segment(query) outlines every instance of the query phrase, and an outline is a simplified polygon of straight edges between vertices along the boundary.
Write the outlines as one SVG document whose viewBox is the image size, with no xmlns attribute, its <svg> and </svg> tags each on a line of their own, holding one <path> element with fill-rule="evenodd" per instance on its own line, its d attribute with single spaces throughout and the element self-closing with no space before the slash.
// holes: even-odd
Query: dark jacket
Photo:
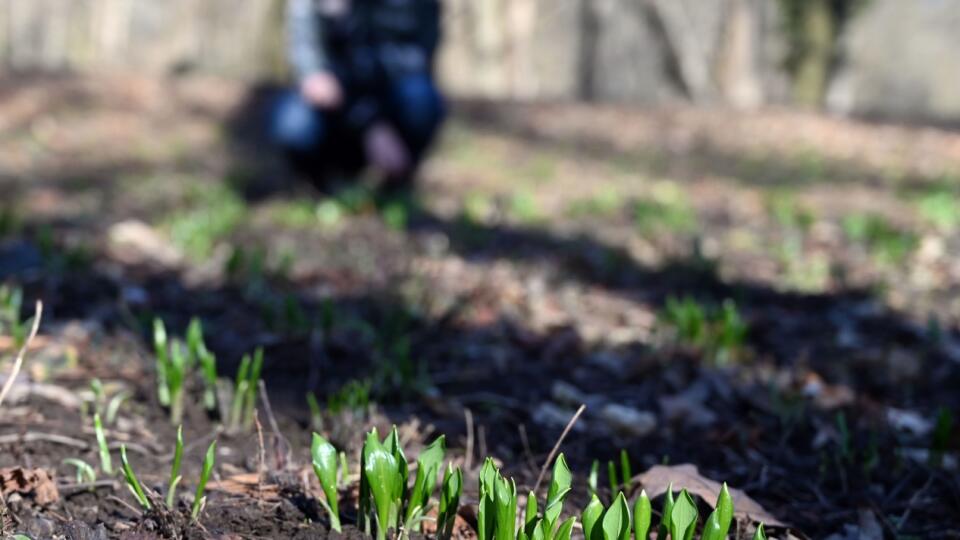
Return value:
<svg viewBox="0 0 960 540">
<path fill-rule="evenodd" d="M 392 80 L 408 74 L 432 73 L 434 58 L 440 35 L 440 0 L 289 0 L 287 16 L 289 56 L 298 79 L 323 70 L 333 72 L 343 85 L 347 99 L 346 110 L 349 122 L 362 127 L 379 117 L 385 94 Z"/>
</svg>

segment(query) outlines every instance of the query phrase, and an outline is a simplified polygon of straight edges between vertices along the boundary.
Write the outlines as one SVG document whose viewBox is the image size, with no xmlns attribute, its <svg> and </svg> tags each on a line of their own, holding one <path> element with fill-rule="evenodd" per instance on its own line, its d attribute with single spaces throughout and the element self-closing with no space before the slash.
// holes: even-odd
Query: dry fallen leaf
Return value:
<svg viewBox="0 0 960 540">
<path fill-rule="evenodd" d="M 260 484 L 258 473 L 245 473 L 225 478 L 220 481 L 214 482 L 210 482 L 207 489 L 213 491 L 218 491 L 234 495 L 246 496 L 268 500 L 274 500 L 278 498 L 279 490 L 278 486 L 273 484 Z"/>
<path fill-rule="evenodd" d="M 38 505 L 45 506 L 57 502 L 59 498 L 59 492 L 51 474 L 43 469 L 27 469 L 20 467 L 0 468 L 0 490 L 4 497 L 12 493 L 32 497 Z"/>
<path fill-rule="evenodd" d="M 705 477 L 700 474 L 696 466 L 689 464 L 683 464 L 674 466 L 666 466 L 658 465 L 635 477 L 646 491 L 650 498 L 654 498 L 666 492 L 668 486 L 672 483 L 675 491 L 685 489 L 692 495 L 697 495 L 713 508 L 721 488 L 721 484 Z M 785 527 L 786 525 L 768 512 L 761 506 L 740 490 L 727 487 L 733 499 L 736 517 L 754 522 L 762 522 L 767 526 Z"/>
</svg>

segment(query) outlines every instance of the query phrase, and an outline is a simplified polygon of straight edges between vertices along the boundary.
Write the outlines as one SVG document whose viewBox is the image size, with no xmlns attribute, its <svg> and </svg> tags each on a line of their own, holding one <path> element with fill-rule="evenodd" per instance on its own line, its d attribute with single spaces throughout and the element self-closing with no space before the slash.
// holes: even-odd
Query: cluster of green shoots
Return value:
<svg viewBox="0 0 960 540">
<path fill-rule="evenodd" d="M 152 510 L 155 504 L 162 504 L 169 510 L 175 509 L 176 500 L 176 491 L 182 479 L 181 468 L 183 449 L 182 425 L 178 428 L 176 444 L 168 483 L 165 498 L 161 500 L 142 485 L 132 468 L 127 458 L 125 445 L 121 445 L 121 458 L 123 475 L 127 486 L 139 505 L 145 510 Z M 212 441 L 206 452 L 191 509 L 191 518 L 196 522 L 206 502 L 205 490 L 215 463 L 216 451 L 216 441 Z"/>
<path fill-rule="evenodd" d="M 652 504 L 645 491 L 641 491 L 634 503 L 632 513 L 622 490 L 607 508 L 594 494 L 581 515 L 585 540 L 630 540 L 631 532 L 635 540 L 645 540 L 649 538 L 652 522 Z M 675 498 L 671 484 L 667 490 L 656 539 L 689 540 L 695 537 L 698 520 L 698 511 L 696 503 L 687 491 L 683 490 Z M 726 538 L 731 525 L 734 511 L 732 498 L 725 483 L 719 494 L 715 509 L 706 519 L 700 536 L 700 540 L 720 540 Z M 754 540 L 766 539 L 762 523 L 754 534 Z"/>
<path fill-rule="evenodd" d="M 397 531 L 399 537 L 406 538 L 410 532 L 419 532 L 423 521 L 432 509 L 432 500 L 445 450 L 445 439 L 441 436 L 423 450 L 418 457 L 416 472 L 412 485 L 408 485 L 409 467 L 395 427 L 382 442 L 375 428 L 368 434 L 361 454 L 358 508 L 358 527 L 369 535 L 375 524 L 377 540 L 384 540 L 389 530 Z M 338 462 L 336 449 L 321 436 L 314 434 L 312 448 L 313 467 L 326 497 L 322 504 L 330 517 L 331 526 L 336 532 L 341 530 L 338 500 L 338 468 L 342 479 L 346 476 L 346 460 L 342 453 Z M 437 535 L 440 540 L 449 540 L 462 492 L 463 479 L 461 470 L 448 465 L 442 482 L 437 517 Z"/>
<path fill-rule="evenodd" d="M 516 485 L 513 479 L 508 480 L 504 478 L 491 459 L 487 458 L 479 474 L 480 494 L 478 513 L 478 540 L 569 540 L 577 518 L 571 517 L 561 523 L 560 518 L 564 500 L 571 490 L 572 475 L 564 457 L 561 453 L 554 464 L 552 479 L 542 513 L 539 512 L 539 506 L 536 495 L 532 491 L 528 493 L 522 526 L 517 528 L 518 502 Z"/>
<path fill-rule="evenodd" d="M 217 376 L 215 356 L 209 351 L 204 342 L 201 323 L 194 318 L 189 325 L 185 342 L 178 340 L 168 340 L 167 331 L 162 320 L 155 318 L 153 326 L 153 338 L 156 357 L 157 389 L 158 402 L 169 409 L 171 422 L 176 425 L 181 423 L 184 409 L 184 397 L 186 386 L 195 366 L 199 366 L 204 386 L 204 405 L 208 411 L 214 412 L 217 408 L 216 391 L 216 382 Z"/>
<path fill-rule="evenodd" d="M 686 297 L 681 300 L 671 297 L 667 300 L 660 318 L 661 324 L 670 329 L 674 338 L 680 343 L 695 347 L 704 353 L 710 359 L 718 364 L 724 364 L 736 359 L 741 352 L 747 335 L 748 329 L 734 302 L 728 298 L 718 308 L 706 307 L 690 297 Z"/>
<path fill-rule="evenodd" d="M 91 414 L 101 416 L 107 425 L 111 425 L 115 422 L 121 406 L 126 400 L 130 398 L 130 392 L 125 390 L 120 390 L 109 394 L 101 380 L 95 377 L 90 384 L 90 393 L 83 396 L 81 403 L 81 416 L 89 418 Z"/>
<path fill-rule="evenodd" d="M 177 488 L 182 481 L 181 466 L 184 446 L 181 426 L 178 426 L 176 441 L 165 497 L 161 499 L 142 485 L 127 458 L 126 445 L 120 445 L 121 470 L 128 488 L 139 505 L 145 510 L 152 510 L 155 504 L 160 504 L 171 510 L 175 508 Z M 216 450 L 216 441 L 213 441 L 207 449 L 191 509 L 191 518 L 196 521 L 205 504 L 205 490 L 215 464 Z M 107 440 L 99 414 L 94 416 L 94 425 L 102 472 L 111 477 L 115 472 Z M 95 483 L 97 478 L 94 468 L 82 460 L 70 458 L 63 463 L 77 467 L 76 479 L 78 483 L 84 482 Z"/>
<path fill-rule="evenodd" d="M 31 325 L 29 321 L 21 321 L 20 316 L 23 298 L 22 288 L 3 285 L 0 288 L 0 335 L 8 335 L 12 337 L 14 342 L 15 348 L 20 348 L 27 336 L 27 332 Z"/>
<path fill-rule="evenodd" d="M 410 532 L 418 532 L 432 509 L 434 491 L 444 456 L 444 439 L 442 435 L 418 455 L 414 483 L 409 484 L 409 468 L 395 427 L 382 442 L 375 429 L 368 433 L 361 455 L 361 469 L 358 504 L 358 527 L 368 535 L 375 526 L 377 540 L 384 540 L 392 528 L 398 538 L 409 538 Z M 562 453 L 554 462 L 551 482 L 542 508 L 534 491 L 528 493 L 522 519 L 515 480 L 504 477 L 491 458 L 486 459 L 479 473 L 479 497 L 477 515 L 477 540 L 570 540 L 576 524 L 575 516 L 561 521 L 564 501 L 571 490 L 573 476 Z M 652 529 L 652 503 L 645 491 L 641 491 L 631 508 L 623 491 L 618 491 L 609 506 L 604 505 L 596 493 L 596 479 L 599 463 L 595 462 L 590 475 L 591 500 L 580 515 L 585 540 L 632 540 L 647 540 Z M 346 456 L 320 435 L 314 433 L 312 448 L 313 467 L 325 496 L 319 502 L 329 516 L 332 530 L 341 531 L 338 497 L 347 477 Z M 685 490 L 676 495 L 671 484 L 666 492 L 656 539 L 693 540 L 698 530 L 699 514 L 694 498 Z M 450 540 L 463 488 L 463 471 L 448 464 L 441 485 L 436 515 L 438 540 Z M 734 516 L 733 500 L 725 483 L 720 492 L 714 509 L 703 523 L 699 540 L 721 540 L 727 538 Z M 607 465 L 612 489 L 620 487 L 630 490 L 630 465 L 626 452 L 622 451 L 619 476 L 613 461 Z M 761 523 L 753 536 L 754 540 L 766 540 L 764 529 Z"/>
<path fill-rule="evenodd" d="M 243 356 L 237 373 L 233 389 L 231 405 L 226 420 L 228 431 L 235 433 L 241 431 L 248 431 L 253 427 L 258 388 L 263 364 L 263 348 L 257 348 L 252 357 L 248 355 Z"/>
<path fill-rule="evenodd" d="M 619 457 L 620 465 L 620 473 L 618 476 L 617 465 L 613 460 L 607 461 L 607 470 L 610 492 L 614 493 L 621 489 L 626 492 L 630 491 L 632 479 L 631 467 L 629 457 L 625 449 L 621 449 Z M 599 460 L 594 460 L 588 478 L 588 487 L 591 495 L 596 494 L 598 489 L 598 480 L 600 464 Z"/>
</svg>

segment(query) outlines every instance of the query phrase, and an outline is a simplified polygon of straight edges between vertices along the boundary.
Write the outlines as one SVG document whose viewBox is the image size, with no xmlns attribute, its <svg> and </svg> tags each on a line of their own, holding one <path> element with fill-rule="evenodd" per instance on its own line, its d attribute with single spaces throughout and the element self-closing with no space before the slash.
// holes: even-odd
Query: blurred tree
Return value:
<svg viewBox="0 0 960 540">
<path fill-rule="evenodd" d="M 792 77 L 793 95 L 795 102 L 803 106 L 817 107 L 822 104 L 831 74 L 840 57 L 837 47 L 838 38 L 852 18 L 868 4 L 871 0 L 781 0 L 784 28 L 788 44 L 786 67 Z"/>
</svg>

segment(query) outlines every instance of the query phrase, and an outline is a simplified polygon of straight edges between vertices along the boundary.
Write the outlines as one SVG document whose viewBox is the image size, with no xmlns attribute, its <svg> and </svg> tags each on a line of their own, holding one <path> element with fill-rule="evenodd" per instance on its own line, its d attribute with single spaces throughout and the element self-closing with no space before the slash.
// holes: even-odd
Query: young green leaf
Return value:
<svg viewBox="0 0 960 540">
<path fill-rule="evenodd" d="M 198 360 L 203 377 L 204 385 L 204 390 L 203 399 L 205 408 L 209 413 L 217 410 L 217 397 L 216 393 L 217 381 L 216 357 L 210 351 L 203 347 L 200 351 Z"/>
<path fill-rule="evenodd" d="M 395 491 L 394 495 L 397 500 L 403 500 L 408 479 L 408 464 L 400 442 L 397 428 L 394 424 L 390 433 L 384 441 L 383 445 L 393 456 L 397 463 L 400 478 L 395 487 Z"/>
<path fill-rule="evenodd" d="M 420 531 L 420 521 L 415 519 L 415 513 L 425 513 L 428 509 L 429 500 L 432 496 L 440 466 L 443 460 L 445 449 L 445 437 L 441 436 L 421 452 L 417 459 L 417 471 L 412 491 L 409 498 L 405 520 L 409 524 L 407 530 Z"/>
<path fill-rule="evenodd" d="M 127 458 L 125 445 L 121 445 L 120 449 L 121 455 L 121 460 L 123 472 L 128 488 L 142 507 L 148 510 L 152 508 L 151 504 L 134 472 L 129 464 Z"/>
<path fill-rule="evenodd" d="M 495 502 L 496 478 L 498 474 L 492 460 L 488 457 L 485 461 L 480 471 L 479 478 L 478 527 L 477 525 L 478 536 L 478 540 L 492 540 L 495 526 L 496 510 Z"/>
<path fill-rule="evenodd" d="M 166 497 L 166 504 L 168 508 L 173 509 L 175 502 L 175 495 L 177 487 L 182 478 L 180 474 L 183 449 L 182 425 L 178 427 L 173 459 Z"/>
<path fill-rule="evenodd" d="M 570 517 L 562 523 L 557 531 L 556 535 L 554 536 L 554 540 L 570 540 L 571 538 L 572 531 L 576 521 L 576 517 Z"/>
<path fill-rule="evenodd" d="M 258 347 L 255 351 L 251 365 L 246 388 L 246 395 L 244 399 L 244 403 L 243 424 L 244 430 L 249 431 L 253 425 L 257 399 L 259 383 L 264 360 L 264 353 L 262 347 Z"/>
<path fill-rule="evenodd" d="M 170 405 L 170 396 L 167 378 L 167 366 L 169 362 L 167 348 L 167 335 L 163 321 L 159 318 L 155 318 L 153 324 L 153 338 L 156 360 L 156 369 L 158 400 L 161 405 L 165 407 Z"/>
<path fill-rule="evenodd" d="M 546 506 L 544 510 L 544 518 L 547 522 L 545 532 L 548 536 L 553 534 L 553 526 L 557 521 L 562 510 L 563 501 L 571 489 L 572 479 L 572 474 L 564 456 L 561 452 L 554 465 L 551 483 L 548 490 Z"/>
<path fill-rule="evenodd" d="M 608 461 L 607 463 L 608 483 L 609 481 L 610 494 L 611 498 L 614 497 L 614 493 L 617 491 L 617 477 L 616 466 L 613 461 Z"/>
<path fill-rule="evenodd" d="M 675 502 L 671 511 L 671 518 L 670 533 L 672 539 L 681 540 L 686 540 L 692 538 L 696 525 L 698 513 L 696 505 L 689 493 L 684 488 Z"/>
<path fill-rule="evenodd" d="M 375 442 L 369 449 L 365 448 L 365 463 L 363 472 L 367 479 L 376 509 L 377 521 L 377 540 L 385 540 L 388 529 L 395 524 L 395 513 L 394 506 L 399 502 L 396 496 L 403 487 L 398 485 L 400 477 L 397 459 L 378 441 L 371 441 Z M 372 442 L 368 439 L 368 443 Z"/>
<path fill-rule="evenodd" d="M 652 510 L 651 501 L 643 489 L 635 502 L 633 509 L 633 516 L 635 540 L 646 540 L 651 523 Z"/>
<path fill-rule="evenodd" d="M 524 519 L 524 531 L 527 536 L 532 535 L 532 530 L 536 523 L 538 516 L 538 504 L 536 495 L 532 490 L 528 494 L 525 510 Z"/>
<path fill-rule="evenodd" d="M 76 469 L 76 481 L 78 485 L 84 482 L 92 483 L 96 482 L 97 475 L 93 467 L 84 461 L 74 458 L 67 458 L 61 462 L 66 465 L 73 465 Z"/>
<path fill-rule="evenodd" d="M 379 437 L 375 426 L 367 435 L 360 457 L 360 480 L 358 500 L 358 527 L 362 529 L 366 535 L 370 536 L 371 528 L 371 519 L 372 495 L 369 482 L 365 473 L 368 454 L 372 451 L 380 444 Z"/>
<path fill-rule="evenodd" d="M 102 471 L 108 475 L 112 475 L 113 471 L 112 462 L 109 449 L 103 429 L 101 420 L 99 414 L 95 414 L 94 421 L 95 434 L 98 446 Z"/>
<path fill-rule="evenodd" d="M 459 501 L 462 493 L 463 481 L 462 471 L 459 467 L 454 470 L 452 465 L 448 464 L 442 484 L 438 512 L 438 518 L 437 535 L 439 540 L 449 540 L 452 535 L 453 528 L 459 505 Z"/>
<path fill-rule="evenodd" d="M 672 489 L 672 483 L 670 483 L 666 492 L 662 514 L 661 522 L 658 528 L 657 538 L 666 538 L 671 529 L 672 516 L 672 512 L 674 504 L 674 497 Z"/>
<path fill-rule="evenodd" d="M 763 523 L 759 523 L 752 540 L 767 540 L 767 537 L 765 533 Z"/>
<path fill-rule="evenodd" d="M 630 512 L 623 492 L 619 492 L 617 497 L 603 515 L 601 522 L 603 540 L 629 540 L 630 530 Z"/>
<path fill-rule="evenodd" d="M 329 515 L 332 529 L 337 532 L 341 532 L 341 526 L 339 517 L 337 483 L 337 456 L 336 449 L 325 439 L 314 432 L 312 440 L 311 452 L 313 468 L 327 501 L 321 501 Z"/>
<path fill-rule="evenodd" d="M 602 535 L 596 527 L 604 511 L 603 505 L 595 493 L 588 504 L 583 511 L 581 517 L 585 540 L 602 540 Z"/>
<path fill-rule="evenodd" d="M 705 523 L 702 535 L 702 540 L 718 540 L 725 539 L 727 535 L 732 521 L 733 513 L 733 500 L 729 493 L 726 483 L 724 483 L 719 494 L 715 510 L 710 514 Z"/>
<path fill-rule="evenodd" d="M 516 540 L 517 495 L 515 482 L 511 479 L 509 481 L 498 474 L 496 481 L 495 494 L 496 513 L 494 535 L 495 540 Z"/>
<path fill-rule="evenodd" d="M 216 440 L 211 443 L 206 452 L 202 467 L 201 475 L 196 490 L 191 512 L 191 517 L 193 521 L 197 520 L 202 509 L 205 504 L 205 497 L 204 495 L 206 486 L 215 464 L 216 450 Z"/>
<path fill-rule="evenodd" d="M 228 431 L 235 432 L 239 431 L 241 424 L 245 400 L 248 393 L 249 382 L 248 377 L 251 360 L 249 355 L 244 355 L 241 359 L 235 381 L 234 390 L 232 398 L 231 409 L 229 413 Z"/>
<path fill-rule="evenodd" d="M 629 457 L 625 449 L 621 449 L 620 456 L 622 486 L 625 491 L 629 492 L 631 486 L 632 474 Z"/>
<path fill-rule="evenodd" d="M 588 484 L 589 494 L 593 495 L 597 493 L 598 482 L 599 462 L 598 460 L 593 460 L 588 478 Z"/>
</svg>

